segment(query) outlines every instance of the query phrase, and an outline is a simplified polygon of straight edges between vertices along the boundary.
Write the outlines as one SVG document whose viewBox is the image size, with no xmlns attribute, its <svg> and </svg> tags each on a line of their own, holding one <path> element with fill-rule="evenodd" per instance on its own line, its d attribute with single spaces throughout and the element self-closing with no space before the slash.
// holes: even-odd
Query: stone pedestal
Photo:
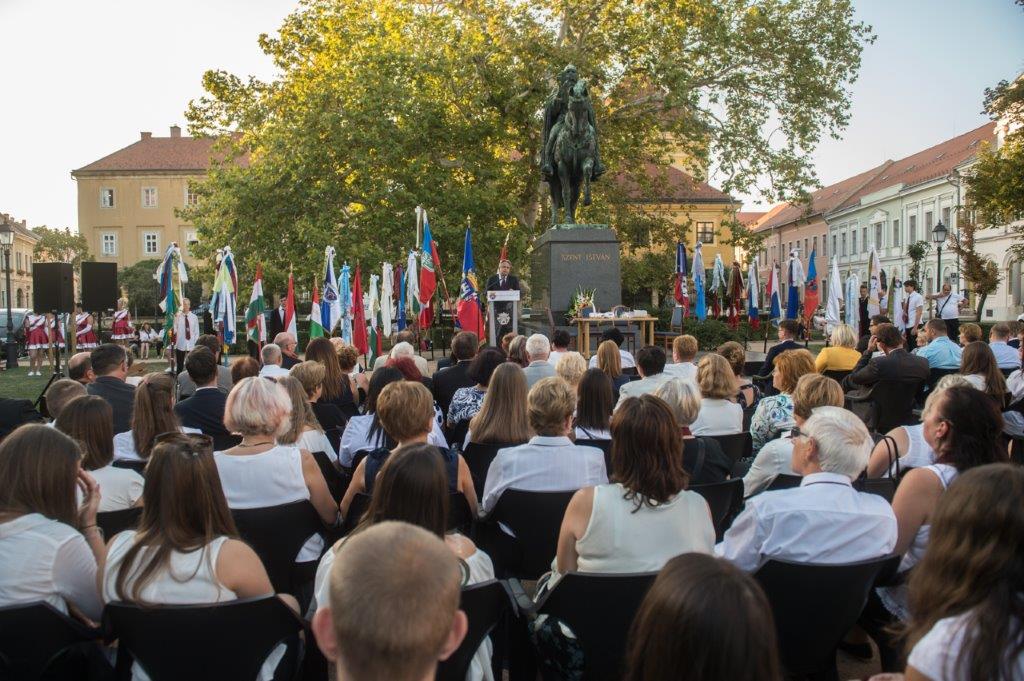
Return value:
<svg viewBox="0 0 1024 681">
<path fill-rule="evenodd" d="M 596 289 L 595 303 L 599 311 L 606 311 L 621 303 L 621 275 L 618 239 L 607 225 L 578 225 L 551 228 L 535 240 L 531 257 L 531 297 L 533 316 L 546 316 L 546 310 L 550 310 L 556 326 L 564 324 L 564 316 L 577 290 L 581 287 L 586 290 Z"/>
</svg>

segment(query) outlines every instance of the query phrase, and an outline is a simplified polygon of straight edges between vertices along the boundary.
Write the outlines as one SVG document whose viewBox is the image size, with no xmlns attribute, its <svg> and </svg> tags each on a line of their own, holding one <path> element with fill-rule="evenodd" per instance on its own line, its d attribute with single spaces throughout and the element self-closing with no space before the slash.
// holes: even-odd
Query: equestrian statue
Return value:
<svg viewBox="0 0 1024 681">
<path fill-rule="evenodd" d="M 597 180 L 605 171 L 600 159 L 597 130 L 586 81 L 579 79 L 575 66 L 569 65 L 558 75 L 558 85 L 545 104 L 541 169 L 543 177 L 549 184 L 551 199 L 552 226 L 558 225 L 559 210 L 564 209 L 564 225 L 576 225 L 576 210 L 582 187 L 584 207 L 591 204 L 590 182 Z"/>
</svg>

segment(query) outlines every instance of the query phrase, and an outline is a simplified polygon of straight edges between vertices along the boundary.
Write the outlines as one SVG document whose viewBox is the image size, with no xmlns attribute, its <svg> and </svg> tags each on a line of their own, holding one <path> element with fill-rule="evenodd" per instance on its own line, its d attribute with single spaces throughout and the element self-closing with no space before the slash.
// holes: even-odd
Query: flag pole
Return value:
<svg viewBox="0 0 1024 681">
<path fill-rule="evenodd" d="M 455 315 L 451 303 L 452 302 L 447 289 L 439 252 L 437 241 L 432 239 L 432 247 L 437 259 L 438 273 L 440 276 L 442 287 L 446 301 L 447 301 L 449 313 L 452 318 L 453 329 L 454 329 L 455 319 Z"/>
</svg>

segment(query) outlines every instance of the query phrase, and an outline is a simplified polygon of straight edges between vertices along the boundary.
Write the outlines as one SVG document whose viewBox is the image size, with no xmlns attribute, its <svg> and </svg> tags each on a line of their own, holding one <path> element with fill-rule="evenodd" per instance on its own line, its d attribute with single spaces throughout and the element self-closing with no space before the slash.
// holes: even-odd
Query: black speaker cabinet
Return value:
<svg viewBox="0 0 1024 681">
<path fill-rule="evenodd" d="M 99 311 L 116 309 L 118 300 L 117 269 L 116 263 L 82 262 L 82 303 L 84 311 Z"/>
<path fill-rule="evenodd" d="M 72 313 L 74 309 L 73 270 L 71 263 L 38 263 L 33 263 L 32 270 L 34 298 L 33 304 L 34 310 L 38 313 L 43 313 L 55 311 L 62 313 Z"/>
</svg>

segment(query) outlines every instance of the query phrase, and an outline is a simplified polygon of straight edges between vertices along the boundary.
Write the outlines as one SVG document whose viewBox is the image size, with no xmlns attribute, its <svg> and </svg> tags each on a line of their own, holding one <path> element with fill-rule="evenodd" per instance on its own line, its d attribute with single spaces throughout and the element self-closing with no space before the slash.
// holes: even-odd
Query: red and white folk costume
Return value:
<svg viewBox="0 0 1024 681">
<path fill-rule="evenodd" d="M 126 340 L 133 339 L 135 335 L 134 330 L 128 310 L 117 310 L 113 316 L 113 320 L 111 340 Z"/>
<path fill-rule="evenodd" d="M 76 350 L 83 350 L 98 347 L 99 343 L 98 338 L 92 326 L 92 316 L 88 313 L 78 313 L 75 318 L 76 328 Z"/>
<path fill-rule="evenodd" d="M 46 350 L 49 346 L 49 336 L 45 316 L 32 313 L 28 313 L 25 318 L 26 336 L 26 347 L 30 350 Z"/>
</svg>

